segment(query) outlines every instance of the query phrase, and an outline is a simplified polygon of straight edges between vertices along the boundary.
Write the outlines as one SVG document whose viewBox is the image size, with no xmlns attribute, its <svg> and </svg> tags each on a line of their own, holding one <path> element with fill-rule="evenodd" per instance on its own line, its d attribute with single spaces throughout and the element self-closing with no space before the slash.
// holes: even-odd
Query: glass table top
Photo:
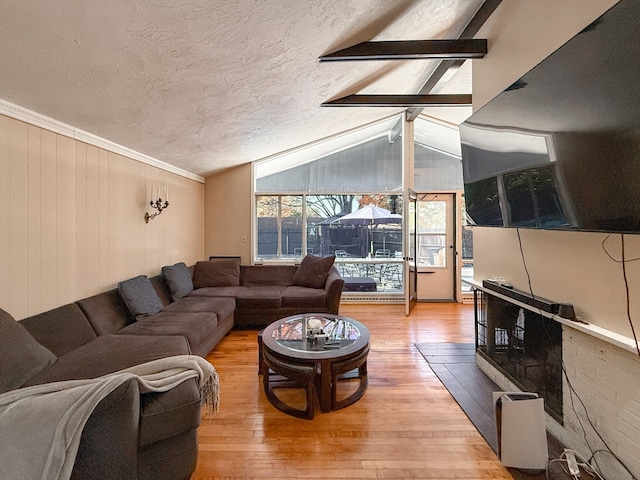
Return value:
<svg viewBox="0 0 640 480">
<path fill-rule="evenodd" d="M 316 314 L 314 315 L 306 315 L 292 316 L 280 324 L 272 333 L 273 338 L 280 346 L 294 350 L 308 352 L 324 352 L 328 350 L 341 349 L 354 343 L 361 338 L 362 333 L 357 325 L 352 322 L 347 318 L 334 318 Z"/>
</svg>

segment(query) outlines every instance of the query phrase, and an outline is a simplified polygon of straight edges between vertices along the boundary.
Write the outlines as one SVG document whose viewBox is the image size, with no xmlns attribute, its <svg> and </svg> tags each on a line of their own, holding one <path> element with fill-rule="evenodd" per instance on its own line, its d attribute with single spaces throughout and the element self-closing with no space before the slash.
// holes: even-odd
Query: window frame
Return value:
<svg viewBox="0 0 640 480">
<path fill-rule="evenodd" d="M 255 239 L 252 251 L 252 264 L 295 264 L 300 263 L 303 257 L 302 252 L 308 252 L 308 247 L 307 240 L 309 228 L 307 220 L 307 197 L 330 196 L 337 196 L 346 195 L 353 196 L 352 202 L 358 205 L 358 200 L 364 196 L 383 196 L 388 197 L 392 195 L 397 195 L 402 199 L 402 191 L 367 192 L 302 192 L 298 191 L 294 192 L 254 192 L 253 196 L 252 209 L 254 213 L 252 216 L 252 224 L 253 238 Z M 281 201 L 279 204 L 277 221 L 278 229 L 278 246 L 275 258 L 262 258 L 258 256 L 259 239 L 257 202 L 259 197 L 293 197 L 300 196 L 302 208 L 302 225 L 301 257 L 283 257 L 281 250 L 282 221 L 281 212 Z"/>
</svg>

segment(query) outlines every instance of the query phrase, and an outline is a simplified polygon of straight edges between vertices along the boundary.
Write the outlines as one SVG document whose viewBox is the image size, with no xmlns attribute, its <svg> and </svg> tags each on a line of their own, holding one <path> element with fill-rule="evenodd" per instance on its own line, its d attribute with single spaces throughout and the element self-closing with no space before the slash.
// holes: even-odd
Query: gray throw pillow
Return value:
<svg viewBox="0 0 640 480">
<path fill-rule="evenodd" d="M 181 262 L 174 265 L 162 267 L 162 273 L 170 291 L 172 301 L 179 300 L 193 291 L 193 283 L 191 273 L 185 263 Z"/>
<path fill-rule="evenodd" d="M 118 290 L 123 300 L 131 313 L 137 320 L 158 313 L 164 306 L 149 279 L 145 275 L 141 275 L 124 281 L 118 284 Z"/>
<path fill-rule="evenodd" d="M 0 308 L 0 394 L 22 387 L 27 382 L 56 362 L 58 358 L 49 350 L 40 344 L 29 334 L 27 330 L 8 313 Z"/>
<path fill-rule="evenodd" d="M 240 257 L 230 257 L 228 258 L 217 258 L 207 261 L 200 261 L 196 263 L 194 273 L 193 283 L 194 289 L 213 287 L 240 286 Z"/>
<path fill-rule="evenodd" d="M 325 284 L 328 274 L 335 260 L 335 255 L 324 257 L 318 257 L 311 255 L 306 255 L 295 273 L 292 281 L 292 285 L 313 288 L 323 288 Z"/>
</svg>

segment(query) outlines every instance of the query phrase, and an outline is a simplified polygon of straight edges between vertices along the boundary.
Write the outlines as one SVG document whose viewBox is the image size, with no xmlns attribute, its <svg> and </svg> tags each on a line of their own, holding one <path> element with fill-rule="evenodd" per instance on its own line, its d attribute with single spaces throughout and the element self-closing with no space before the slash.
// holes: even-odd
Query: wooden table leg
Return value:
<svg viewBox="0 0 640 480">
<path fill-rule="evenodd" d="M 262 337 L 264 329 L 260 331 L 259 332 L 257 336 L 258 350 L 258 373 L 259 375 L 264 373 L 264 368 L 262 355 L 263 345 L 263 339 Z"/>
<path fill-rule="evenodd" d="M 331 411 L 331 393 L 332 389 L 331 382 L 332 378 L 331 369 L 331 359 L 320 361 L 320 387 L 318 392 L 319 402 L 321 411 L 326 413 Z"/>
</svg>

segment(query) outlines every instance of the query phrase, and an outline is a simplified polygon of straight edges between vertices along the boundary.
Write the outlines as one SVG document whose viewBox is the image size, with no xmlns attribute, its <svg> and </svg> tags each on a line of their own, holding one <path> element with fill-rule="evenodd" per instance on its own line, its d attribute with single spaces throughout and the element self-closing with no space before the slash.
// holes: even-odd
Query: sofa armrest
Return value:
<svg viewBox="0 0 640 480">
<path fill-rule="evenodd" d="M 344 284 L 344 280 L 341 276 L 336 267 L 332 266 L 327 277 L 325 284 L 325 289 L 327 300 L 327 312 L 333 314 L 338 314 L 340 302 Z"/>
<path fill-rule="evenodd" d="M 137 381 L 132 379 L 121 385 L 103 399 L 96 407 L 86 423 L 82 433 L 78 452 L 72 473 L 71 479 L 137 479 L 138 446 L 140 411 L 140 393 Z"/>
</svg>

